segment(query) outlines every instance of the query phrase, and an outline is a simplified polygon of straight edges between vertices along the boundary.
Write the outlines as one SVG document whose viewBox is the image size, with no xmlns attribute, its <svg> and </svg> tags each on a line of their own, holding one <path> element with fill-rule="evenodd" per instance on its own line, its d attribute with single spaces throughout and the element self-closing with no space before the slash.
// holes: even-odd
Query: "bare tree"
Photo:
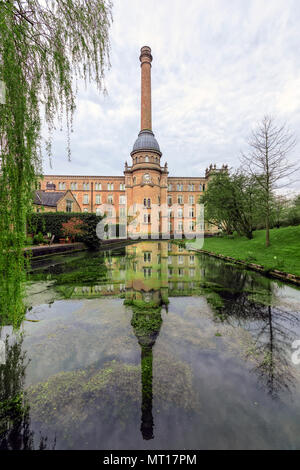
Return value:
<svg viewBox="0 0 300 470">
<path fill-rule="evenodd" d="M 251 134 L 248 140 L 249 150 L 247 153 L 242 153 L 241 161 L 244 169 L 254 177 L 261 189 L 262 204 L 262 209 L 265 220 L 266 234 L 266 246 L 270 246 L 270 233 L 269 235 L 270 225 L 271 207 L 274 194 L 274 190 L 287 184 L 286 180 L 291 174 L 299 169 L 295 163 L 288 161 L 287 157 L 290 152 L 296 145 L 296 141 L 293 135 L 285 125 L 278 125 L 273 117 L 266 115 Z"/>
</svg>

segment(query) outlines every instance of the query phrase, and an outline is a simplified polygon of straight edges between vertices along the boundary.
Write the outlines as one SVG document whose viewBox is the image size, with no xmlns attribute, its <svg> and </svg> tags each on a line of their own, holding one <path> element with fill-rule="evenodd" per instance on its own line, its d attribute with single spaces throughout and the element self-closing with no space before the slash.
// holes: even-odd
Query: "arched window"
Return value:
<svg viewBox="0 0 300 470">
<path fill-rule="evenodd" d="M 145 162 L 149 162 L 149 156 L 146 156 L 145 158 Z"/>
</svg>

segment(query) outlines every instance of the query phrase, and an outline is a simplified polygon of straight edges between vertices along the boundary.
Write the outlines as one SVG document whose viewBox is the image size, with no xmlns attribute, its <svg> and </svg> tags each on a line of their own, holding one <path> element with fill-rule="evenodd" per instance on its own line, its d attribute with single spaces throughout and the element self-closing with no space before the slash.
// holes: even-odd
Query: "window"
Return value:
<svg viewBox="0 0 300 470">
<path fill-rule="evenodd" d="M 149 223 L 151 222 L 151 218 L 150 214 L 144 214 L 144 223 Z"/>
<path fill-rule="evenodd" d="M 179 268 L 178 271 L 178 275 L 181 277 L 185 276 L 184 275 L 184 269 L 183 268 Z"/>
<path fill-rule="evenodd" d="M 102 187 L 101 183 L 95 183 L 95 190 L 101 190 L 102 188 Z"/>
<path fill-rule="evenodd" d="M 172 205 L 172 197 L 170 196 L 168 196 L 168 205 Z"/>
<path fill-rule="evenodd" d="M 183 196 L 182 195 L 178 195 L 178 204 L 183 204 Z"/>
<path fill-rule="evenodd" d="M 144 199 L 144 207 L 150 208 L 151 206 L 151 202 L 150 198 L 146 199 L 145 197 Z"/>
<path fill-rule="evenodd" d="M 119 197 L 119 204 L 125 205 L 126 203 L 126 196 L 122 195 L 120 196 Z"/>
<path fill-rule="evenodd" d="M 170 233 L 172 230 L 172 223 L 170 222 L 168 222 L 168 229 Z"/>
<path fill-rule="evenodd" d="M 181 255 L 179 255 L 178 258 L 178 264 L 183 264 L 183 258 L 185 258 Z"/>
<path fill-rule="evenodd" d="M 190 268 L 189 271 L 189 275 L 190 277 L 194 277 L 195 275 L 195 269 L 194 268 Z"/>
<path fill-rule="evenodd" d="M 114 188 L 114 184 L 112 183 L 108 183 L 107 186 L 108 191 L 109 190 L 113 190 Z"/>
<path fill-rule="evenodd" d="M 90 187 L 89 183 L 85 182 L 84 184 L 83 182 L 83 190 L 89 190 L 90 188 Z"/>
<path fill-rule="evenodd" d="M 194 264 L 195 260 L 195 256 L 194 255 L 190 255 L 189 258 L 189 260 L 190 264 Z"/>
<path fill-rule="evenodd" d="M 106 213 L 108 213 L 108 217 L 112 217 L 113 213 L 112 208 L 108 208 L 108 212 Z"/>
<path fill-rule="evenodd" d="M 168 219 L 171 219 L 172 215 L 172 210 L 170 209 L 168 209 Z"/>
<path fill-rule="evenodd" d="M 144 268 L 146 267 L 143 268 L 144 274 L 144 278 L 148 278 L 151 277 L 152 271 L 152 269 L 150 268 Z"/>
<path fill-rule="evenodd" d="M 183 223 L 184 222 L 180 221 L 178 223 L 178 230 L 181 231 L 182 231 L 183 227 Z"/>
<path fill-rule="evenodd" d="M 181 183 L 177 183 L 177 191 L 183 191 L 183 184 Z"/>
<path fill-rule="evenodd" d="M 119 211 L 120 218 L 121 217 L 125 217 L 126 215 L 126 211 L 125 207 L 121 207 Z"/>
<path fill-rule="evenodd" d="M 144 252 L 144 262 L 151 262 L 151 252 Z"/>
<path fill-rule="evenodd" d="M 168 264 L 172 264 L 172 256 L 168 256 Z"/>
<path fill-rule="evenodd" d="M 66 212 L 72 212 L 72 208 L 73 202 L 74 201 L 68 200 L 66 202 Z"/>
<path fill-rule="evenodd" d="M 178 210 L 178 217 L 181 218 L 183 217 L 183 210 L 184 209 L 180 208 Z"/>
<path fill-rule="evenodd" d="M 195 229 L 195 225 L 194 221 L 190 221 L 189 224 L 189 229 L 190 231 L 194 231 Z"/>
<path fill-rule="evenodd" d="M 184 290 L 184 286 L 183 282 L 178 282 L 177 285 L 177 289 L 180 290 Z"/>
<path fill-rule="evenodd" d="M 77 190 L 78 189 L 78 185 L 77 182 L 71 182 L 70 185 L 70 189 L 73 190 Z"/>
<path fill-rule="evenodd" d="M 203 184 L 203 191 L 205 191 L 205 184 Z"/>
<path fill-rule="evenodd" d="M 103 215 L 102 214 L 101 208 L 96 208 L 96 215 L 101 216 L 99 215 Z"/>
<path fill-rule="evenodd" d="M 171 277 L 173 274 L 173 268 L 168 268 L 168 277 Z"/>
<path fill-rule="evenodd" d="M 172 185 L 170 182 L 168 185 L 168 191 L 172 191 Z"/>
<path fill-rule="evenodd" d="M 97 194 L 95 199 L 95 203 L 97 204 L 101 204 L 101 195 Z"/>
<path fill-rule="evenodd" d="M 120 190 L 125 190 L 125 184 L 124 183 L 120 183 Z"/>
<path fill-rule="evenodd" d="M 178 248 L 178 252 L 183 252 L 184 250 L 183 246 L 179 245 Z"/>
<path fill-rule="evenodd" d="M 89 195 L 88 194 L 84 194 L 83 199 L 83 204 L 89 204 Z"/>
<path fill-rule="evenodd" d="M 192 217 L 190 218 L 194 217 L 194 209 L 193 208 L 189 208 L 189 217 Z"/>
<path fill-rule="evenodd" d="M 202 184 L 199 185 L 199 190 L 202 191 Z"/>
<path fill-rule="evenodd" d="M 145 162 L 149 162 L 149 156 L 146 156 L 145 158 Z"/>
<path fill-rule="evenodd" d="M 194 196 L 189 196 L 189 204 L 194 204 Z"/>
<path fill-rule="evenodd" d="M 195 189 L 194 184 L 190 183 L 188 189 L 190 191 L 194 191 Z"/>
<path fill-rule="evenodd" d="M 113 204 L 113 196 L 112 195 L 108 195 L 108 196 L 107 200 L 108 204 Z"/>
<path fill-rule="evenodd" d="M 65 190 L 66 188 L 66 183 L 64 182 L 59 182 L 59 190 Z"/>
</svg>

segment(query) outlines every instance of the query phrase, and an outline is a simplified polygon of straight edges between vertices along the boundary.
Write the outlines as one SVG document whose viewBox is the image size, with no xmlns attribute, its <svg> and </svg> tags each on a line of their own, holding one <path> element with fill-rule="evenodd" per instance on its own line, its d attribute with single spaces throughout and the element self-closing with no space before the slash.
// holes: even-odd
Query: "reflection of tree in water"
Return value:
<svg viewBox="0 0 300 470">
<path fill-rule="evenodd" d="M 0 450 L 34 450 L 34 434 L 30 427 L 29 405 L 28 405 L 24 391 L 24 387 L 25 373 L 27 365 L 25 362 L 26 354 L 22 352 L 22 338 L 10 346 L 7 337 L 5 342 L 6 350 L 6 363 L 0 366 Z M 47 448 L 47 438 L 40 437 L 39 450 L 43 450 Z"/>
<path fill-rule="evenodd" d="M 290 389 L 294 383 L 294 375 L 289 356 L 295 330 L 300 324 L 299 315 L 295 312 L 288 312 L 273 306 L 277 295 L 276 291 L 277 283 L 256 273 L 251 273 L 226 264 L 222 261 L 203 256 L 203 265 L 205 269 L 205 277 L 208 282 L 215 283 L 214 289 L 222 301 L 219 306 L 217 318 L 235 326 L 240 326 L 250 331 L 255 344 L 248 353 L 255 361 L 256 365 L 254 369 L 258 376 L 260 381 L 266 388 L 272 397 L 278 397 L 281 391 Z"/>
<path fill-rule="evenodd" d="M 145 310 L 133 306 L 133 311 L 134 311 L 131 323 L 133 327 L 136 336 L 141 347 L 141 365 L 142 387 L 142 407 L 141 430 L 142 435 L 145 440 L 153 439 L 153 427 L 154 427 L 152 411 L 152 402 L 153 398 L 152 385 L 153 372 L 152 371 L 152 364 L 153 356 L 152 349 L 158 336 L 162 322 L 162 318 L 160 312 L 160 307 L 156 308 L 145 308 Z"/>
</svg>

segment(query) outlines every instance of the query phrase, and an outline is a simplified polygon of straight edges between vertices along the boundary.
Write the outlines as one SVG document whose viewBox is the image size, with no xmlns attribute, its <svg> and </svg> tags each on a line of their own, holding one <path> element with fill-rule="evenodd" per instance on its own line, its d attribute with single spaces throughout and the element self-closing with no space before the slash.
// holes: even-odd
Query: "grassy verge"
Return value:
<svg viewBox="0 0 300 470">
<path fill-rule="evenodd" d="M 267 249 L 265 246 L 265 231 L 262 230 L 254 232 L 254 237 L 251 241 L 244 237 L 238 237 L 230 238 L 226 237 L 218 238 L 206 238 L 204 244 L 203 249 L 219 254 L 232 257 L 241 260 L 262 265 L 267 269 L 276 269 L 300 276 L 300 226 L 291 226 L 277 229 L 272 229 L 270 235 L 271 245 Z"/>
</svg>

